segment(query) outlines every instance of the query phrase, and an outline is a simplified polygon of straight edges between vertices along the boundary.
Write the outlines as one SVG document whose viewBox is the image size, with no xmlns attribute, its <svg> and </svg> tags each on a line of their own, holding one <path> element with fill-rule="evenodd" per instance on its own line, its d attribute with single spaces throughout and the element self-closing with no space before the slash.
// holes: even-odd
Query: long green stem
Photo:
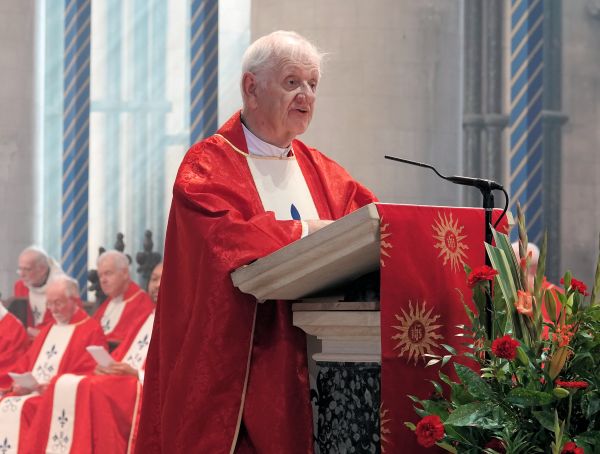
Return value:
<svg viewBox="0 0 600 454">
<path fill-rule="evenodd" d="M 572 401 L 573 393 L 571 390 L 569 394 L 568 408 L 568 412 L 566 420 L 566 432 L 568 435 L 570 426 L 570 421 L 572 410 Z"/>
</svg>

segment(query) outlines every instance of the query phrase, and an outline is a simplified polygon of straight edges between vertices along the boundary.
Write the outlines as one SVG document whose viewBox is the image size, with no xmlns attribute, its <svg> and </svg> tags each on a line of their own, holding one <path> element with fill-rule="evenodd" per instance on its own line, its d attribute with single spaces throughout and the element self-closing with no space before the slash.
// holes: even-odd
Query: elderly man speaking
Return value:
<svg viewBox="0 0 600 454">
<path fill-rule="evenodd" d="M 313 451 L 312 424 L 304 333 L 293 325 L 290 304 L 281 300 L 261 303 L 234 288 L 229 274 L 237 268 L 270 253 L 375 200 L 373 194 L 350 177 L 338 164 L 295 138 L 308 128 L 313 114 L 320 75 L 321 55 L 313 45 L 296 33 L 279 31 L 256 40 L 243 56 L 241 88 L 244 108 L 232 116 L 214 135 L 193 146 L 183 160 L 176 179 L 166 239 L 164 268 L 152 341 L 148 357 L 137 453 L 308 453 Z"/>
</svg>

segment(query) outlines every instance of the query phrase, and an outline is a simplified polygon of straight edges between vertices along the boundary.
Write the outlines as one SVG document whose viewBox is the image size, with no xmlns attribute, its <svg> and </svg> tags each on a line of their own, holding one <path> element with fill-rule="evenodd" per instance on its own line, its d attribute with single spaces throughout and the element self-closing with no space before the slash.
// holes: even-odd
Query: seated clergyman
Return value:
<svg viewBox="0 0 600 454">
<path fill-rule="evenodd" d="M 63 274 L 61 267 L 55 260 L 48 256 L 44 250 L 35 246 L 30 246 L 23 250 L 19 256 L 17 272 L 20 278 L 14 285 L 13 293 L 15 297 L 28 299 L 26 328 L 31 336 L 35 336 L 43 325 L 53 323 L 53 319 L 46 307 L 46 294 L 48 283 L 56 276 Z"/>
<path fill-rule="evenodd" d="M 126 255 L 116 250 L 106 252 L 99 256 L 97 263 L 98 274 L 102 291 L 109 297 L 94 314 L 94 318 L 99 321 L 109 342 L 113 344 L 120 344 L 132 331 L 136 331 L 140 323 L 144 321 L 155 307 L 147 293 L 131 280 L 129 272 L 129 261 Z"/>
<path fill-rule="evenodd" d="M 5 373 L 0 376 L 0 385 L 8 394 L 0 402 L 0 440 L 4 440 L 18 452 L 18 446 L 23 442 L 26 431 L 40 399 L 39 394 L 43 394 L 49 383 L 56 376 L 69 373 L 85 374 L 93 372 L 95 362 L 86 351 L 86 347 L 93 345 L 106 345 L 106 339 L 98 322 L 91 318 L 82 310 L 77 282 L 66 275 L 60 275 L 49 282 L 46 291 L 48 308 L 55 322 L 43 327 L 25 354 L 7 370 L 12 374 Z"/>
</svg>

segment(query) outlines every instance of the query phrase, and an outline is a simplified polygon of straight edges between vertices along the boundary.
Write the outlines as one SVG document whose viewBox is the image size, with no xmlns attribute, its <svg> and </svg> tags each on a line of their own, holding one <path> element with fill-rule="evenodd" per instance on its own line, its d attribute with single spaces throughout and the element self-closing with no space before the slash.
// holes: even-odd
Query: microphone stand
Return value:
<svg viewBox="0 0 600 454">
<path fill-rule="evenodd" d="M 491 245 L 493 237 L 492 228 L 492 215 L 494 207 L 494 201 L 493 190 L 502 190 L 505 196 L 506 202 L 504 210 L 494 226 L 497 226 L 500 221 L 504 216 L 508 207 L 508 195 L 503 187 L 498 183 L 491 180 L 460 176 L 445 176 L 438 172 L 433 166 L 419 162 L 387 155 L 384 155 L 386 159 L 418 166 L 433 170 L 438 176 L 445 180 L 458 184 L 475 187 L 479 189 L 483 198 L 483 207 L 485 215 L 484 221 L 485 223 L 485 242 Z M 492 335 L 493 307 L 491 296 L 488 292 L 486 295 L 486 331 L 490 340 Z M 492 266 L 489 257 L 486 252 L 485 257 L 485 265 Z"/>
</svg>

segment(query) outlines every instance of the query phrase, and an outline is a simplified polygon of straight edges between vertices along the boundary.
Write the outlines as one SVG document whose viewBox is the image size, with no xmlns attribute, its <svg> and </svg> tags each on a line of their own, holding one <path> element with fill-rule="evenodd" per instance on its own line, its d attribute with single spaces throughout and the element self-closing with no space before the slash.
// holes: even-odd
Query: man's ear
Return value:
<svg viewBox="0 0 600 454">
<path fill-rule="evenodd" d="M 246 100 L 245 103 L 248 107 L 252 109 L 256 108 L 258 95 L 257 94 L 258 83 L 254 74 L 249 72 L 245 72 L 242 78 L 242 90 L 243 98 Z"/>
</svg>

